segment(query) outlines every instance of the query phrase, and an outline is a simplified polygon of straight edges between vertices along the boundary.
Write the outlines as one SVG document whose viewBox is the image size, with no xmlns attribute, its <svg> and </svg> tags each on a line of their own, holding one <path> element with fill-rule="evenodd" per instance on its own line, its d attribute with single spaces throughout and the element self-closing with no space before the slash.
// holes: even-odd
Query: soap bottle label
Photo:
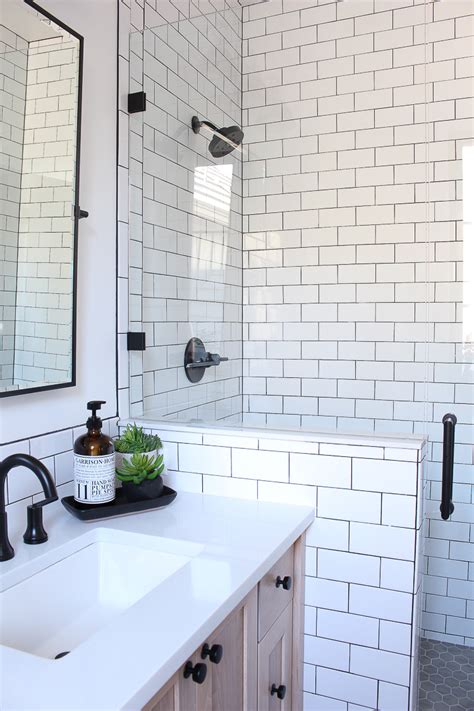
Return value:
<svg viewBox="0 0 474 711">
<path fill-rule="evenodd" d="M 74 454 L 74 496 L 75 500 L 81 503 L 92 504 L 99 504 L 108 502 L 114 500 L 115 496 L 115 453 L 103 456 L 83 456 L 79 454 Z"/>
</svg>

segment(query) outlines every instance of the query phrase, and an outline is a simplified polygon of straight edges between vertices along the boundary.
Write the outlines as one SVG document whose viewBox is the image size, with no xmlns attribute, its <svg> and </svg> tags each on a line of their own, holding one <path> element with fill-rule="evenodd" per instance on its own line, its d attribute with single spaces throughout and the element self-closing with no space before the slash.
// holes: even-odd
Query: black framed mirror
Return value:
<svg viewBox="0 0 474 711">
<path fill-rule="evenodd" d="M 0 126 L 2 162 L 0 169 L 0 397 L 75 386 L 76 374 L 77 247 L 80 214 L 79 199 L 81 113 L 84 38 L 32 0 L 2 0 L 0 27 Z"/>
</svg>

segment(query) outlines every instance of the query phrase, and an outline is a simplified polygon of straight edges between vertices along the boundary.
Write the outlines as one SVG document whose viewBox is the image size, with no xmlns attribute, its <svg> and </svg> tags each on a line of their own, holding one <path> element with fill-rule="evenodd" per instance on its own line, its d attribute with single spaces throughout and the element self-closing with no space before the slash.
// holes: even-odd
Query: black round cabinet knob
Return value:
<svg viewBox="0 0 474 711">
<path fill-rule="evenodd" d="M 271 690 L 271 694 L 272 696 L 276 694 L 277 698 L 281 700 L 285 699 L 287 689 L 285 685 L 279 685 L 278 687 L 274 684 L 272 684 Z"/>
<path fill-rule="evenodd" d="M 193 666 L 192 662 L 188 661 L 185 666 L 183 674 L 185 679 L 191 676 L 193 681 L 198 684 L 201 684 L 205 681 L 207 673 L 207 668 L 206 664 L 198 663 Z"/>
<path fill-rule="evenodd" d="M 282 578 L 279 575 L 276 579 L 276 586 L 277 588 L 281 586 L 284 590 L 290 590 L 292 585 L 292 580 L 291 576 L 286 576 Z"/>
<path fill-rule="evenodd" d="M 222 645 L 218 644 L 213 644 L 211 648 L 206 642 L 202 648 L 201 654 L 201 658 L 205 660 L 208 656 L 210 661 L 215 664 L 219 664 L 222 659 L 223 655 L 223 649 Z"/>
</svg>

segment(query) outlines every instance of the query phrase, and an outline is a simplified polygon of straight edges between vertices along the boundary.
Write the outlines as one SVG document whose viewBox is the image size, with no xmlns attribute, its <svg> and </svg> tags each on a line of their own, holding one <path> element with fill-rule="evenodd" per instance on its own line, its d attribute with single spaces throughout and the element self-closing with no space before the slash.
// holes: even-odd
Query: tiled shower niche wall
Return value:
<svg viewBox="0 0 474 711">
<path fill-rule="evenodd" d="M 426 563 L 424 628 L 429 637 L 461 644 L 474 644 L 472 553 L 474 534 L 473 471 L 473 415 L 472 258 L 473 225 L 466 206 L 472 199 L 474 117 L 473 3 L 469 0 L 415 2 L 410 0 L 351 0 L 323 3 L 309 0 L 274 0 L 243 9 L 244 130 L 248 147 L 244 167 L 244 423 L 399 433 L 428 432 L 431 440 L 427 467 L 429 532 Z M 457 414 L 454 491 L 455 512 L 450 522 L 440 522 L 442 416 L 448 411 Z"/>
<path fill-rule="evenodd" d="M 242 280 L 241 155 L 236 151 L 223 160 L 214 160 L 208 151 L 211 134 L 195 135 L 191 129 L 191 119 L 194 114 L 219 126 L 241 125 L 241 19 L 239 10 L 228 9 L 203 15 L 194 9 L 189 18 L 180 13 L 178 22 L 166 22 L 156 14 L 147 14 L 145 31 L 130 36 L 130 91 L 146 90 L 147 112 L 130 115 L 130 314 L 130 331 L 146 331 L 147 348 L 143 355 L 133 354 L 131 378 L 131 414 L 154 413 L 168 418 L 226 420 L 241 419 Z M 217 368 L 209 369 L 202 384 L 191 386 L 183 370 L 184 348 L 191 337 L 200 337 L 208 350 L 230 358 Z"/>
</svg>

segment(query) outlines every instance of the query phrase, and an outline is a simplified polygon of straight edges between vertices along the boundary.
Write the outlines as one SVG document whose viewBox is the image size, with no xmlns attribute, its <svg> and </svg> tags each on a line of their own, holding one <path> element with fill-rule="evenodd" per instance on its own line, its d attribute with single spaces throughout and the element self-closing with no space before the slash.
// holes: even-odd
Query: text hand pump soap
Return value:
<svg viewBox="0 0 474 711">
<path fill-rule="evenodd" d="M 92 414 L 87 421 L 87 432 L 77 438 L 74 444 L 74 497 L 77 502 L 94 505 L 110 502 L 115 499 L 115 458 L 114 445 L 111 438 L 101 432 L 102 420 L 95 414 L 106 401 L 89 401 L 86 408 L 91 410 Z"/>
</svg>

